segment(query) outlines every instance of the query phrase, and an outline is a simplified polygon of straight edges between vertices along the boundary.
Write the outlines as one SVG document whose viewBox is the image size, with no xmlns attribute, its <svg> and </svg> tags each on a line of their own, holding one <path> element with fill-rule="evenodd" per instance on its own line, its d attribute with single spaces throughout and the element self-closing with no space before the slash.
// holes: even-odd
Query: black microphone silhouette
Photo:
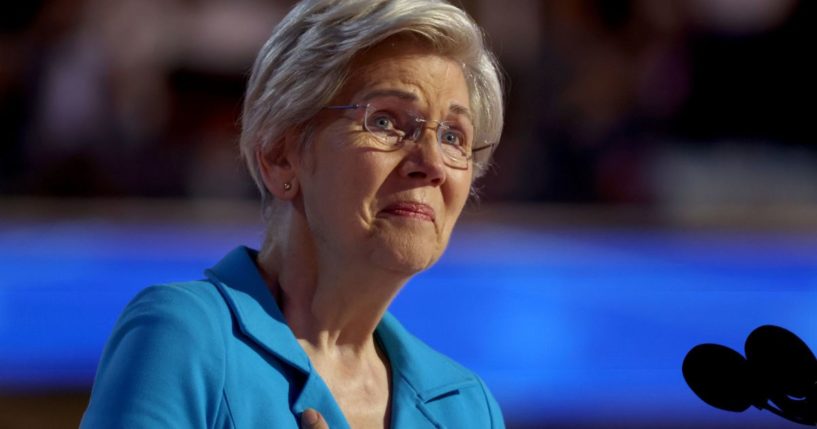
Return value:
<svg viewBox="0 0 817 429">
<path fill-rule="evenodd" d="M 769 411 L 790 421 L 813 426 L 817 425 L 817 359 L 805 343 L 793 333 L 781 327 L 766 325 L 754 330 L 748 337 L 745 344 L 746 358 L 736 351 L 718 344 L 701 344 L 693 348 L 685 357 L 682 369 L 685 380 L 694 393 L 707 404 L 720 409 L 736 412 L 743 412 L 751 406 Z"/>
</svg>

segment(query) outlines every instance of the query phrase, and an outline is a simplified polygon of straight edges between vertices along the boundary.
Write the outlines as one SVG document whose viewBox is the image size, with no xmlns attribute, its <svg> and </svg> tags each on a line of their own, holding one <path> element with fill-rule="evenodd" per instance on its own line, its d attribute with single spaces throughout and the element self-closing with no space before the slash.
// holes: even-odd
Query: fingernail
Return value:
<svg viewBox="0 0 817 429">
<path fill-rule="evenodd" d="M 308 409 L 304 411 L 303 416 L 304 421 L 309 425 L 314 425 L 318 423 L 319 419 L 318 413 L 313 409 Z"/>
</svg>

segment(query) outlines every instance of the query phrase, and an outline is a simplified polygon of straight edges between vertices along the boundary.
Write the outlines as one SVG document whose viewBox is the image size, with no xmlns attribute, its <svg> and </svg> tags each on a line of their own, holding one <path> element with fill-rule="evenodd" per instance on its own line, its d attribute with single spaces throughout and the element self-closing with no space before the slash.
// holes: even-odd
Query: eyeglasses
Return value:
<svg viewBox="0 0 817 429">
<path fill-rule="evenodd" d="M 395 150 L 403 147 L 406 141 L 417 142 L 430 124 L 435 124 L 436 140 L 444 157 L 445 164 L 451 167 L 461 169 L 467 169 L 475 153 L 494 146 L 490 145 L 474 149 L 472 147 L 473 135 L 472 126 L 456 121 L 437 121 L 425 119 L 420 116 L 408 112 L 406 107 L 387 103 L 374 103 L 326 106 L 328 110 L 354 110 L 365 109 L 362 121 L 363 128 L 375 138 L 371 140 L 377 148 L 388 150 Z"/>
</svg>

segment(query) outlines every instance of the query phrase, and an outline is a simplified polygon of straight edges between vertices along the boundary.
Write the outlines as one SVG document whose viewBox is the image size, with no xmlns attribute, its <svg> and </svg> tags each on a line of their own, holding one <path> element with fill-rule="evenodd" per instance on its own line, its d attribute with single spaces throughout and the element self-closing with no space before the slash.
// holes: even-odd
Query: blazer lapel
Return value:
<svg viewBox="0 0 817 429">
<path fill-rule="evenodd" d="M 298 343 L 273 297 L 260 275 L 254 261 L 256 252 L 244 247 L 239 247 L 231 252 L 212 268 L 204 271 L 209 280 L 217 286 L 231 309 L 241 332 L 257 343 L 264 349 L 290 365 L 307 374 L 311 371 L 308 357 Z"/>
<path fill-rule="evenodd" d="M 307 408 L 318 409 L 332 429 L 349 429 L 348 423 L 328 388 L 312 366 L 308 357 L 286 322 L 284 316 L 260 274 L 255 262 L 258 253 L 245 247 L 237 247 L 211 269 L 205 271 L 206 276 L 219 290 L 230 308 L 240 331 L 266 351 L 279 359 L 304 375 L 304 383 L 290 407 L 294 415 L 298 416 Z"/>
<path fill-rule="evenodd" d="M 426 427 L 445 428 L 441 419 L 427 404 L 436 400 L 442 400 L 446 397 L 459 394 L 459 390 L 479 384 L 478 380 L 470 373 L 443 356 L 409 333 L 405 329 L 391 314 L 387 313 L 378 326 L 376 334 L 390 360 L 392 368 L 392 428 L 419 428 Z"/>
</svg>

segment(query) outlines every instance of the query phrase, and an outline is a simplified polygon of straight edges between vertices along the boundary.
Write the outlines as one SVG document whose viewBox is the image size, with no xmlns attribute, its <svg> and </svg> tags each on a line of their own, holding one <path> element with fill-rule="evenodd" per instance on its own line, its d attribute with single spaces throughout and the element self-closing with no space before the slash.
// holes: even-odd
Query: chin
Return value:
<svg viewBox="0 0 817 429">
<path fill-rule="evenodd" d="M 413 275 L 429 268 L 439 259 L 441 253 L 438 247 L 428 241 L 422 242 L 419 240 L 410 240 L 393 243 L 389 243 L 372 252 L 371 256 L 374 260 L 375 264 L 388 270 L 401 273 L 408 275 Z"/>
</svg>

